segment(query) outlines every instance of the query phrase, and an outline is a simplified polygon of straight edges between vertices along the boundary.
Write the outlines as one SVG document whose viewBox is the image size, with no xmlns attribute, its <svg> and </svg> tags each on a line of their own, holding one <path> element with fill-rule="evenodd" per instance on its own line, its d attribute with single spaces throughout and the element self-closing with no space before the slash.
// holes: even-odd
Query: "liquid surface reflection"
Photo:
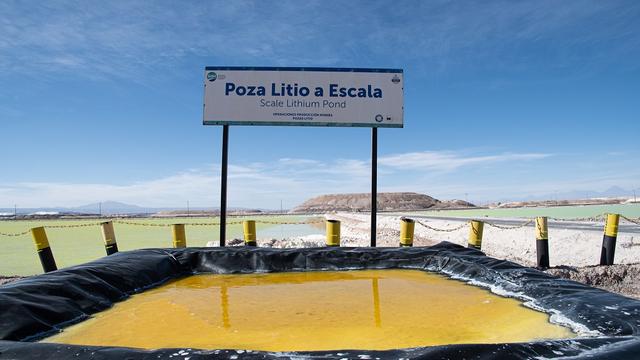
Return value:
<svg viewBox="0 0 640 360">
<path fill-rule="evenodd" d="M 309 272 L 235 275 L 197 275 L 173 281 L 161 287 L 138 294 L 91 318 L 43 341 L 76 344 L 148 348 L 183 347 L 211 349 L 226 348 L 277 351 L 327 350 L 334 349 L 368 349 L 377 350 L 447 344 L 474 343 L 523 342 L 542 339 L 570 338 L 575 336 L 569 329 L 549 323 L 547 314 L 525 308 L 520 301 L 495 295 L 486 290 L 435 274 L 417 270 L 366 270 L 360 271 Z"/>
</svg>

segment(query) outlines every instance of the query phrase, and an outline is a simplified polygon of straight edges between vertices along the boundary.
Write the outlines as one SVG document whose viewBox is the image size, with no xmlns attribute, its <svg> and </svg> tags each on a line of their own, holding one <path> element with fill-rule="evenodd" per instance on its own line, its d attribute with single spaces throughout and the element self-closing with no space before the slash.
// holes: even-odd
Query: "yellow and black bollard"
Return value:
<svg viewBox="0 0 640 360">
<path fill-rule="evenodd" d="M 413 219 L 401 217 L 400 240 L 400 247 L 413 247 L 414 234 L 415 222 Z"/>
<path fill-rule="evenodd" d="M 470 228 L 468 244 L 468 248 L 474 248 L 480 250 L 483 236 L 483 230 L 484 222 L 476 220 L 470 220 Z"/>
<path fill-rule="evenodd" d="M 536 217 L 535 221 L 536 227 L 536 239 L 537 261 L 537 267 L 542 268 L 549 268 L 549 255 L 548 232 L 548 228 L 547 217 Z"/>
<path fill-rule="evenodd" d="M 106 254 L 111 255 L 118 252 L 118 249 L 114 230 L 113 223 L 110 221 L 101 223 L 102 234 L 105 246 Z"/>
<path fill-rule="evenodd" d="M 606 222 L 605 223 L 603 240 L 601 252 L 600 265 L 613 265 L 614 263 L 615 249 L 617 237 L 619 222 L 619 214 L 607 214 Z"/>
<path fill-rule="evenodd" d="M 331 247 L 340 247 L 340 220 L 326 220 L 326 246 Z"/>
<path fill-rule="evenodd" d="M 57 270 L 57 266 L 51 249 L 49 243 L 44 227 L 37 227 L 31 229 L 32 238 L 33 238 L 43 269 L 44 273 Z"/>
<path fill-rule="evenodd" d="M 243 222 L 244 238 L 245 246 L 253 246 L 253 247 L 257 246 L 256 237 L 256 225 L 254 220 L 245 220 Z"/>
<path fill-rule="evenodd" d="M 172 226 L 173 240 L 173 247 L 176 248 L 185 248 L 186 246 L 186 242 L 185 225 L 183 224 L 173 224 Z"/>
</svg>

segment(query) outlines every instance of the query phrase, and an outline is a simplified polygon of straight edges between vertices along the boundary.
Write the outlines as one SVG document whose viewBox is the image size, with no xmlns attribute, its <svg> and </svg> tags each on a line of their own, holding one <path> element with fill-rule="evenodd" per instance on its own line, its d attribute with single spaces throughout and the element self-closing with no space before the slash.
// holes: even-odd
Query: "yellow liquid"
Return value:
<svg viewBox="0 0 640 360">
<path fill-rule="evenodd" d="M 43 341 L 57 343 L 148 348 L 176 347 L 209 349 L 224 348 L 275 351 L 292 351 L 346 349 L 363 349 L 380 350 L 445 344 L 523 342 L 541 339 L 571 338 L 575 336 L 569 329 L 549 323 L 547 314 L 526 308 L 518 300 L 497 296 L 486 290 L 435 274 L 417 270 L 367 270 L 357 271 L 308 272 L 236 275 L 197 275 L 184 278 L 134 296 L 93 317 Z"/>
</svg>

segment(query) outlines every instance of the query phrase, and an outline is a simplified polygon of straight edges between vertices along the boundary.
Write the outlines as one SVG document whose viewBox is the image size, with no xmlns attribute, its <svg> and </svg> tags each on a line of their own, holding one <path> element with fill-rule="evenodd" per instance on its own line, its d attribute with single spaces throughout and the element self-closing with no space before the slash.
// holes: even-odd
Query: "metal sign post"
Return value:
<svg viewBox="0 0 640 360">
<path fill-rule="evenodd" d="M 372 129 L 371 156 L 372 161 L 371 168 L 371 222 L 370 229 L 371 227 L 370 246 L 372 247 L 376 247 L 377 212 L 377 132 L 378 128 L 374 127 Z"/>
<path fill-rule="evenodd" d="M 220 247 L 224 247 L 226 238 L 226 221 L 227 199 L 227 179 L 228 157 L 228 141 L 229 125 L 223 125 L 222 142 L 221 181 L 220 211 Z"/>
<path fill-rule="evenodd" d="M 325 126 L 372 127 L 371 211 L 371 246 L 376 247 L 377 183 L 377 127 L 402 128 L 404 111 L 403 102 L 403 69 L 326 68 L 258 67 L 205 67 L 203 125 L 223 125 L 222 144 L 222 159 L 220 209 L 220 247 L 225 246 L 226 238 L 228 143 L 228 130 L 230 125 Z"/>
</svg>

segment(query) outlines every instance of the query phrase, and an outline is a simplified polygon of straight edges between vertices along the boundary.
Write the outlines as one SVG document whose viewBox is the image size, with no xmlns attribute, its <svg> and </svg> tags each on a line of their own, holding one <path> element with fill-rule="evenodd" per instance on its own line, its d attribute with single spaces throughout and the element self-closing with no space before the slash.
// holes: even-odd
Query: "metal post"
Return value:
<svg viewBox="0 0 640 360">
<path fill-rule="evenodd" d="M 173 224 L 172 227 L 173 248 L 185 248 L 186 246 L 186 238 L 185 225 L 183 224 Z"/>
<path fill-rule="evenodd" d="M 535 221 L 536 227 L 536 242 L 537 264 L 537 268 L 549 268 L 549 251 L 548 222 L 547 217 L 536 217 Z"/>
<path fill-rule="evenodd" d="M 225 247 L 226 231 L 226 224 L 227 190 L 227 176 L 228 154 L 228 141 L 229 125 L 223 125 L 222 151 L 221 178 L 220 217 L 220 247 Z"/>
<path fill-rule="evenodd" d="M 31 228 L 31 232 L 41 264 L 45 273 L 57 270 L 57 266 L 52 252 L 49 243 L 47 235 L 44 227 Z"/>
<path fill-rule="evenodd" d="M 484 222 L 477 220 L 470 220 L 470 227 L 468 244 L 467 248 L 473 248 L 481 250 L 481 245 L 483 236 L 483 232 Z"/>
<path fill-rule="evenodd" d="M 326 247 L 340 247 L 340 220 L 326 220 Z"/>
<path fill-rule="evenodd" d="M 414 233 L 415 221 L 412 219 L 403 217 L 401 218 L 400 235 L 400 247 L 413 247 Z"/>
<path fill-rule="evenodd" d="M 604 230 L 603 243 L 602 242 L 600 265 L 614 265 L 615 250 L 617 238 L 619 223 L 619 214 L 607 214 Z"/>
<path fill-rule="evenodd" d="M 371 177 L 371 232 L 370 247 L 376 247 L 376 232 L 377 224 L 376 220 L 377 212 L 377 131 L 377 127 L 373 127 L 372 130 L 371 155 L 372 160 Z"/>
<path fill-rule="evenodd" d="M 113 221 L 108 221 L 106 222 L 102 222 L 101 225 L 102 234 L 105 246 L 106 254 L 111 255 L 118 252 L 117 242 L 113 225 Z"/>
<path fill-rule="evenodd" d="M 257 246 L 256 224 L 254 220 L 246 220 L 244 221 L 243 222 L 244 238 L 245 246 L 253 246 L 253 247 Z"/>
</svg>

